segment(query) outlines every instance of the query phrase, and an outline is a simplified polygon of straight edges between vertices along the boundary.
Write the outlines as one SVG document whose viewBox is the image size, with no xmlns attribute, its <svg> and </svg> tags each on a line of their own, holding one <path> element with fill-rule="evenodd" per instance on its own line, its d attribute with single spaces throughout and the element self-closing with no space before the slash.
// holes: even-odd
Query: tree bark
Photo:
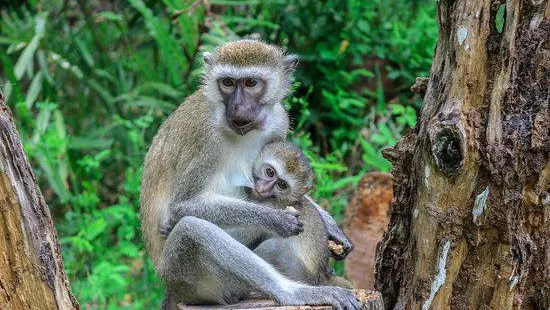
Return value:
<svg viewBox="0 0 550 310">
<path fill-rule="evenodd" d="M 438 5 L 439 36 L 419 122 L 413 132 L 403 137 L 394 148 L 383 152 L 393 164 L 394 198 L 389 229 L 378 247 L 376 263 L 376 288 L 382 292 L 387 309 L 550 309 L 550 110 L 550 0 L 507 0 L 502 31 L 495 25 L 497 11 L 504 1 L 492 0 L 439 0 Z"/>
<path fill-rule="evenodd" d="M 0 93 L 0 254 L 0 309 L 79 309 L 79 304 L 69 290 L 69 284 L 66 276 L 56 232 L 47 206 L 40 191 L 25 154 L 10 112 Z"/>
</svg>

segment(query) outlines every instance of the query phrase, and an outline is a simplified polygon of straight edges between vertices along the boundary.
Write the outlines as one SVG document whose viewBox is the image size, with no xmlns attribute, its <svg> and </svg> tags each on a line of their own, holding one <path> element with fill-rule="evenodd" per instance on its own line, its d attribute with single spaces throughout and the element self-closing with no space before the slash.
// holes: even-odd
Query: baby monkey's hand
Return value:
<svg viewBox="0 0 550 310">
<path fill-rule="evenodd" d="M 303 222 L 298 219 L 300 212 L 293 207 L 290 206 L 285 209 L 278 211 L 283 213 L 282 220 L 279 227 L 276 228 L 278 234 L 282 237 L 288 237 L 299 234 L 304 230 L 303 226 Z"/>
<path fill-rule="evenodd" d="M 328 246 L 329 250 L 333 256 L 342 256 L 345 252 L 344 246 L 335 242 L 331 240 L 328 241 Z"/>
</svg>

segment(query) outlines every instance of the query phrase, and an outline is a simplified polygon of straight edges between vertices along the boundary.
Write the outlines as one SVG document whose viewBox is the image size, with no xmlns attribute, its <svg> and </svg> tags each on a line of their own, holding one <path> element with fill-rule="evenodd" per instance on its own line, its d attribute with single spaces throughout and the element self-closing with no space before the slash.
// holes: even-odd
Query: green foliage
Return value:
<svg viewBox="0 0 550 310">
<path fill-rule="evenodd" d="M 158 308 L 162 299 L 162 288 L 146 255 L 140 235 L 138 210 L 141 169 L 145 153 L 160 123 L 188 95 L 197 88 L 200 74 L 201 53 L 229 40 L 250 35 L 284 46 L 301 57 L 301 64 L 296 75 L 295 95 L 285 102 L 293 121 L 293 140 L 304 149 L 315 169 L 317 183 L 312 195 L 340 219 L 349 195 L 363 173 L 370 170 L 390 171 L 391 164 L 381 156 L 381 150 L 394 144 L 407 129 L 414 126 L 421 101 L 407 90 L 417 76 L 428 76 L 437 29 L 434 1 L 376 0 L 371 1 L 349 0 L 305 1 L 297 0 L 257 1 L 209 1 L 210 8 L 202 1 L 151 0 L 91 1 L 31 0 L 22 6 L 0 4 L 0 88 L 13 111 L 26 150 L 52 212 L 61 241 L 64 259 L 73 290 L 85 309 Z"/>
</svg>

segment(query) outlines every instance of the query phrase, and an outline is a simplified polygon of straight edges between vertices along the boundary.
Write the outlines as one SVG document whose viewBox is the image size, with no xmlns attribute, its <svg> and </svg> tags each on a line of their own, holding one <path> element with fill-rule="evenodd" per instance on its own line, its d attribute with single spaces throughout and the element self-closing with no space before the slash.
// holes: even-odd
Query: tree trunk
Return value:
<svg viewBox="0 0 550 310">
<path fill-rule="evenodd" d="M 378 248 L 376 266 L 376 287 L 382 292 L 387 309 L 550 309 L 550 111 L 550 0 L 518 0 L 506 2 L 504 28 L 495 25 L 497 11 L 504 1 L 492 0 L 439 0 L 438 4 L 439 36 L 430 77 L 424 98 L 424 106 L 415 130 L 402 138 L 394 148 L 385 151 L 385 156 L 394 163 L 394 200 L 389 228 Z"/>
<path fill-rule="evenodd" d="M 79 305 L 69 289 L 69 284 L 66 276 L 56 232 L 47 206 L 40 191 L 28 162 L 9 110 L 0 93 L 0 254 L 0 309 L 78 309 Z"/>
</svg>

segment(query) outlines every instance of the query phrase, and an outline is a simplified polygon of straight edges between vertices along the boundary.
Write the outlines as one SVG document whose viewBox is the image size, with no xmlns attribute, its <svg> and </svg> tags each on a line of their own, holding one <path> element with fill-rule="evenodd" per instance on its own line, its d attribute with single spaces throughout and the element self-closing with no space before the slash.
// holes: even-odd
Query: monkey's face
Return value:
<svg viewBox="0 0 550 310">
<path fill-rule="evenodd" d="M 254 176 L 254 188 L 251 192 L 254 199 L 262 201 L 270 199 L 274 199 L 281 204 L 293 204 L 300 200 L 305 193 L 305 189 L 295 177 L 287 172 L 281 171 L 268 163 L 264 163 L 255 169 Z"/>
<path fill-rule="evenodd" d="M 221 45 L 212 53 L 204 53 L 203 91 L 213 110 L 217 125 L 228 127 L 229 131 L 244 135 L 255 129 L 281 133 L 282 127 L 287 127 L 288 119 L 286 113 L 281 113 L 282 107 L 276 107 L 290 91 L 290 79 L 298 61 L 297 57 L 293 55 L 287 55 L 278 47 L 253 40 L 238 40 Z"/>
<path fill-rule="evenodd" d="M 217 80 L 218 88 L 222 98 L 223 103 L 225 107 L 225 116 L 229 127 L 238 134 L 244 135 L 252 130 L 262 126 L 266 116 L 262 112 L 264 108 L 261 102 L 265 94 L 266 86 L 266 81 L 260 78 L 254 77 L 233 78 L 229 76 L 221 77 Z"/>
</svg>

